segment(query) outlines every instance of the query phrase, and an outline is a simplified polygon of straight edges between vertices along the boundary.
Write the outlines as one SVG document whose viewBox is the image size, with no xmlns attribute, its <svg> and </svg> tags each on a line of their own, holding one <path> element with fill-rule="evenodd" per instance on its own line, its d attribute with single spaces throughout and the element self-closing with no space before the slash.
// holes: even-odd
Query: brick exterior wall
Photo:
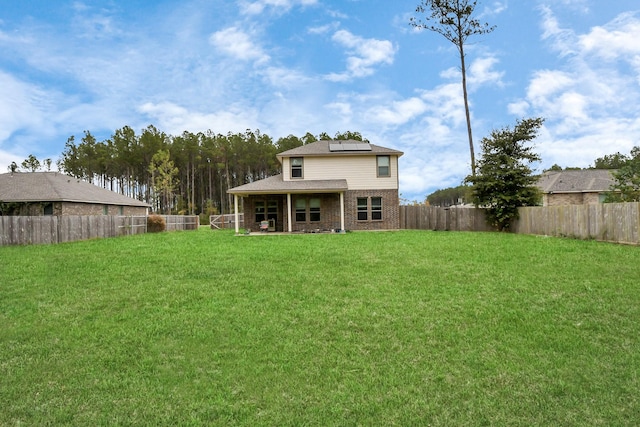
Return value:
<svg viewBox="0 0 640 427">
<path fill-rule="evenodd" d="M 594 204 L 600 203 L 600 193 L 556 193 L 552 194 L 543 194 L 543 206 L 554 206 L 571 205 Z"/>
<path fill-rule="evenodd" d="M 345 230 L 379 230 L 400 229 L 399 202 L 398 190 L 358 190 L 356 191 L 346 191 L 344 196 L 345 212 Z M 319 194 L 291 194 L 292 210 L 292 232 L 307 232 L 337 230 L 341 229 L 340 216 L 340 195 L 336 193 Z M 269 201 L 277 201 L 277 218 L 275 224 L 275 231 L 288 231 L 287 195 L 261 195 L 259 196 L 250 196 L 243 198 L 243 207 L 245 222 L 245 228 L 252 232 L 259 232 L 260 223 L 256 219 L 256 201 L 264 202 L 266 207 Z M 357 221 L 357 200 L 361 196 L 369 199 L 370 204 L 370 197 L 380 197 L 382 201 L 382 220 L 372 220 L 369 208 L 367 221 Z M 306 213 L 304 222 L 296 221 L 295 210 L 296 199 L 303 198 L 308 201 L 311 197 L 320 199 L 320 221 L 311 221 L 308 209 Z"/>
<path fill-rule="evenodd" d="M 147 208 L 143 207 L 95 204 L 85 203 L 77 203 L 63 202 L 60 215 L 112 215 L 117 216 L 121 215 L 130 216 L 142 216 L 147 214 Z"/>
<path fill-rule="evenodd" d="M 355 190 L 345 192 L 345 230 L 388 230 L 399 229 L 400 225 L 399 212 L 399 197 L 398 190 Z M 357 199 L 364 197 L 369 198 L 369 205 L 371 197 L 382 197 L 382 220 L 372 220 L 369 209 L 368 216 L 368 220 L 364 221 L 357 220 Z"/>
<path fill-rule="evenodd" d="M 147 215 L 147 207 L 122 206 L 122 211 L 121 206 L 113 205 L 107 205 L 86 203 L 56 202 L 51 203 L 45 202 L 36 202 L 34 203 L 23 203 L 18 212 L 22 216 L 41 216 L 45 215 L 45 206 L 51 205 L 51 215 L 59 216 L 78 215 L 112 215 L 117 216 L 121 215 L 130 216 L 143 216 Z M 107 212 L 103 211 L 105 206 L 107 207 Z"/>
</svg>

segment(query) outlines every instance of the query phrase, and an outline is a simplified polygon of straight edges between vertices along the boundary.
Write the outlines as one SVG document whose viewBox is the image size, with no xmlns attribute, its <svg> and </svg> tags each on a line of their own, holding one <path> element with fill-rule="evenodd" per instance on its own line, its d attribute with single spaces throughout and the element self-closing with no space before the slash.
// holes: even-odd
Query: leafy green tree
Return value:
<svg viewBox="0 0 640 427">
<path fill-rule="evenodd" d="M 170 214 L 173 203 L 174 196 L 174 192 L 176 185 L 176 177 L 178 174 L 178 169 L 171 160 L 169 151 L 161 150 L 155 153 L 149 166 L 149 172 L 152 176 L 154 190 L 156 195 L 159 199 L 158 207 L 164 210 L 165 214 Z"/>
<path fill-rule="evenodd" d="M 611 191 L 607 196 L 605 202 L 640 202 L 640 146 L 636 146 L 631 151 L 631 156 L 623 163 L 622 163 L 617 171 L 613 172 L 615 182 L 611 187 Z"/>
<path fill-rule="evenodd" d="M 459 204 L 460 202 L 464 203 L 470 201 L 472 198 L 472 190 L 470 186 L 466 185 L 461 185 L 459 186 L 440 189 L 428 195 L 426 198 L 427 203 L 431 206 L 446 207 Z"/>
<path fill-rule="evenodd" d="M 502 231 L 507 230 L 513 220 L 518 219 L 518 207 L 538 204 L 540 197 L 539 189 L 535 185 L 537 179 L 533 174 L 530 164 L 541 160 L 539 155 L 533 152 L 532 147 L 525 145 L 535 138 L 544 120 L 540 118 L 518 120 L 513 130 L 507 127 L 500 130 L 493 130 L 489 136 L 481 140 L 482 155 L 478 163 L 478 170 L 475 176 L 471 175 L 466 178 L 466 182 L 473 184 L 473 195 L 477 204 L 487 208 L 487 221 Z"/>
<path fill-rule="evenodd" d="M 562 171 L 563 169 L 560 165 L 556 164 L 554 164 L 549 168 L 544 170 L 543 172 L 556 171 Z"/>
<path fill-rule="evenodd" d="M 290 150 L 299 147 L 303 145 L 303 141 L 296 136 L 292 135 L 288 135 L 287 137 L 283 137 L 279 138 L 276 142 L 277 151 L 278 153 Z"/>
<path fill-rule="evenodd" d="M 619 152 L 611 155 L 606 155 L 600 158 L 597 158 L 594 163 L 594 169 L 619 169 L 625 165 L 630 159 L 629 157 Z"/>
<path fill-rule="evenodd" d="M 312 143 L 318 141 L 318 138 L 309 132 L 307 132 L 301 139 L 304 145 Z"/>
<path fill-rule="evenodd" d="M 334 138 L 336 140 L 353 140 L 358 141 L 369 142 L 368 140 L 364 139 L 361 133 L 359 132 L 357 132 L 347 131 L 343 133 L 337 132 Z"/>
<path fill-rule="evenodd" d="M 476 172 L 476 165 L 467 89 L 466 76 L 465 45 L 470 36 L 488 34 L 494 30 L 496 26 L 491 26 L 487 23 L 483 23 L 473 16 L 477 6 L 477 0 L 422 0 L 415 10 L 417 13 L 426 15 L 422 19 L 414 17 L 410 18 L 410 23 L 414 28 L 425 29 L 438 33 L 455 45 L 459 53 L 462 76 L 462 84 L 471 163 L 471 175 L 474 176 Z"/>
<path fill-rule="evenodd" d="M 22 168 L 28 171 L 33 172 L 34 172 L 40 169 L 41 167 L 40 161 L 32 154 L 30 154 L 27 159 L 24 160 L 21 164 Z"/>
</svg>

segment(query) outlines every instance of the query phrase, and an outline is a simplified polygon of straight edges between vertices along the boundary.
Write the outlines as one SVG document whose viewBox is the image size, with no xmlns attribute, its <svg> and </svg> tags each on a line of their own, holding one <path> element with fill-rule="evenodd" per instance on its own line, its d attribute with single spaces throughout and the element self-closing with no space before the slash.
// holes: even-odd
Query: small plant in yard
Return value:
<svg viewBox="0 0 640 427">
<path fill-rule="evenodd" d="M 157 215 L 149 215 L 147 218 L 147 231 L 152 233 L 166 231 L 166 222 L 163 216 Z"/>
</svg>

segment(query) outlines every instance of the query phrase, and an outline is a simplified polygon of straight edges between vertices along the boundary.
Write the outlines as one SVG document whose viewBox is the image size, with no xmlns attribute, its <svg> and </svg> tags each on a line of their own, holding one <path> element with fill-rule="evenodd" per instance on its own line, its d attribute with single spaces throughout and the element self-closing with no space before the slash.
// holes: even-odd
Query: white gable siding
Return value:
<svg viewBox="0 0 640 427">
<path fill-rule="evenodd" d="M 390 189 L 398 189 L 398 160 L 397 156 L 390 155 L 390 177 L 377 177 L 377 164 L 376 160 L 377 156 L 372 156 L 349 156 L 305 157 L 303 167 L 304 180 L 346 179 L 349 190 Z M 288 158 L 283 158 L 283 179 L 286 181 L 291 180 L 290 173 L 290 164 Z"/>
</svg>

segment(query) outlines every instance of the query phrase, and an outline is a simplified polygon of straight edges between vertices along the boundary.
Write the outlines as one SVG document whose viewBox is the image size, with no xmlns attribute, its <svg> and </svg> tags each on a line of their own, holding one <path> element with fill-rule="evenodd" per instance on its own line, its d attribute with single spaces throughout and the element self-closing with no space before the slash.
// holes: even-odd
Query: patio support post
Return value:
<svg viewBox="0 0 640 427">
<path fill-rule="evenodd" d="M 344 192 L 340 192 L 340 218 L 341 232 L 345 232 L 345 222 L 344 218 L 345 214 L 344 209 Z"/>
<path fill-rule="evenodd" d="M 287 210 L 288 228 L 288 232 L 291 233 L 292 231 L 292 226 L 291 207 L 291 193 L 287 193 Z"/>
<path fill-rule="evenodd" d="M 235 225 L 235 233 L 238 234 L 239 234 L 239 222 L 238 203 L 238 195 L 236 194 L 234 194 L 234 205 Z"/>
</svg>

